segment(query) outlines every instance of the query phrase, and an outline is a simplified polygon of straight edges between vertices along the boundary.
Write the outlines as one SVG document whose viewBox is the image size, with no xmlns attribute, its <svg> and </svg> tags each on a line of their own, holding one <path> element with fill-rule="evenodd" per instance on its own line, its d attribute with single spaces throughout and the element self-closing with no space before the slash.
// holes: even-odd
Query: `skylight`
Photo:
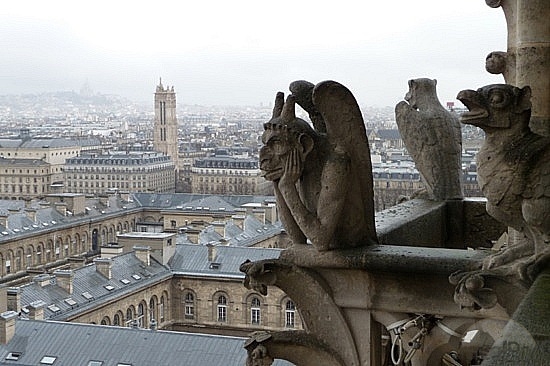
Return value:
<svg viewBox="0 0 550 366">
<path fill-rule="evenodd" d="M 77 304 L 76 301 L 71 298 L 68 298 L 64 300 L 66 304 L 67 303 L 69 306 L 73 306 Z"/>
<path fill-rule="evenodd" d="M 133 274 L 132 277 L 133 278 L 136 280 L 140 280 L 141 278 L 142 277 L 136 274 Z"/>
<path fill-rule="evenodd" d="M 58 357 L 52 356 L 45 356 L 41 358 L 40 364 L 50 365 L 53 365 L 57 358 Z"/>
<path fill-rule="evenodd" d="M 22 354 L 21 352 L 9 352 L 6 357 L 5 359 L 7 360 L 14 361 L 18 361 Z"/>
<path fill-rule="evenodd" d="M 95 297 L 88 292 L 84 292 L 83 294 L 82 292 L 82 295 L 85 299 L 90 300 L 91 300 Z"/>
<path fill-rule="evenodd" d="M 57 305 L 53 304 L 46 307 L 48 308 L 48 309 L 53 312 L 57 312 L 61 310 Z"/>
<path fill-rule="evenodd" d="M 109 291 L 111 291 L 115 289 L 115 287 L 111 285 L 106 285 L 103 287 Z"/>
<path fill-rule="evenodd" d="M 130 281 L 126 279 L 122 279 L 119 281 L 126 285 L 130 283 Z"/>
</svg>

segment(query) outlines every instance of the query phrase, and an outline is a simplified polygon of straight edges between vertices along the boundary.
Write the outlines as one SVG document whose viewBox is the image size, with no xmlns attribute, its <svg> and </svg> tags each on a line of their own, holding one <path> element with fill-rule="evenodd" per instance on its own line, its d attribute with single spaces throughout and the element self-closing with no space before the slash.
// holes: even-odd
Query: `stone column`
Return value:
<svg viewBox="0 0 550 366">
<path fill-rule="evenodd" d="M 506 83 L 519 87 L 530 86 L 532 90 L 532 116 L 530 126 L 533 132 L 550 137 L 550 21 L 550 0 L 485 0 L 490 7 L 502 7 L 506 18 L 508 35 L 507 44 L 507 51 L 504 55 L 506 66 L 497 67 L 493 66 L 488 68 L 489 72 L 504 74 Z"/>
</svg>

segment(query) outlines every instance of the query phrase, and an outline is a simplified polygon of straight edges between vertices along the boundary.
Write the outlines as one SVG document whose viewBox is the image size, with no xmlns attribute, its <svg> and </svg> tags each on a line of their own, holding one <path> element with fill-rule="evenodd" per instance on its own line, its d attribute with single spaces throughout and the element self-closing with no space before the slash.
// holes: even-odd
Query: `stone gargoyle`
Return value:
<svg viewBox="0 0 550 366">
<path fill-rule="evenodd" d="M 482 270 L 478 273 L 462 277 L 458 286 L 465 289 L 473 286 L 464 286 L 468 280 L 472 283 L 480 284 L 479 275 L 499 274 L 516 277 L 528 285 L 542 265 L 546 264 L 550 256 L 550 138 L 533 133 L 529 127 L 531 107 L 530 101 L 531 91 L 529 87 L 519 88 L 506 84 L 496 84 L 483 87 L 477 90 L 462 90 L 457 97 L 469 110 L 461 116 L 461 122 L 479 127 L 485 131 L 485 141 L 477 156 L 478 180 L 482 191 L 487 200 L 486 208 L 488 213 L 496 219 L 524 236 L 523 240 L 510 241 L 508 247 L 486 259 Z M 477 277 L 476 281 L 471 280 L 472 275 Z"/>
<path fill-rule="evenodd" d="M 369 146 L 361 113 L 356 101 L 350 91 L 342 85 L 333 81 L 325 81 L 315 85 L 305 81 L 295 81 L 290 86 L 291 93 L 284 102 L 284 93 L 277 93 L 272 119 L 265 124 L 262 138 L 263 146 L 260 151 L 260 168 L 265 178 L 273 182 L 277 204 L 282 222 L 294 245 L 306 244 L 308 239 L 318 251 L 364 246 L 377 243 L 374 220 L 373 187 Z M 309 113 L 314 126 L 295 116 L 295 102 Z"/>
<path fill-rule="evenodd" d="M 408 81 L 409 90 L 405 97 L 405 101 L 398 103 L 395 108 L 396 121 L 403 140 L 408 151 L 413 158 L 421 176 L 427 192 L 428 198 L 435 200 L 461 199 L 463 196 L 461 186 L 461 153 L 462 149 L 460 124 L 457 117 L 442 106 L 438 99 L 436 92 L 436 80 L 420 78 Z"/>
</svg>

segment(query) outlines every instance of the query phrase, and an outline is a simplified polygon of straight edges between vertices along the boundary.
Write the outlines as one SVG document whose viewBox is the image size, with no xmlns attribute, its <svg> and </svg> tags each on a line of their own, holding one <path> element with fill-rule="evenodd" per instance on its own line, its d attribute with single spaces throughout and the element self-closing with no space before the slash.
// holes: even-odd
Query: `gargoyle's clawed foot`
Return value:
<svg viewBox="0 0 550 366">
<path fill-rule="evenodd" d="M 509 247 L 501 251 L 489 256 L 484 259 L 482 269 L 487 270 L 501 266 L 512 262 L 518 259 L 530 256 L 534 254 L 534 246 L 530 243 L 523 243 L 525 244 L 520 244 Z"/>
<path fill-rule="evenodd" d="M 449 278 L 449 282 L 455 286 L 454 301 L 462 307 L 468 308 L 474 310 L 478 310 L 482 308 L 488 309 L 494 307 L 497 303 L 497 296 L 493 289 L 485 287 L 485 276 L 494 274 L 490 271 L 482 270 L 477 271 L 467 272 L 454 272 Z"/>
</svg>

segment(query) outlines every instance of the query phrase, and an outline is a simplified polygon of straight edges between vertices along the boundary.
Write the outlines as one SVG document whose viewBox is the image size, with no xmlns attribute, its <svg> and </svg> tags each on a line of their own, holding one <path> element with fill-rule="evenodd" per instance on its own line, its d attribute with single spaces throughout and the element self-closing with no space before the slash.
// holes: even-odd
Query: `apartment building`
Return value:
<svg viewBox="0 0 550 366">
<path fill-rule="evenodd" d="M 159 152 L 147 151 L 114 151 L 107 154 L 84 154 L 80 156 L 67 159 L 64 174 L 66 192 L 90 194 L 104 194 L 111 191 L 146 192 L 174 192 L 175 186 L 174 164 L 171 157 Z"/>
</svg>

